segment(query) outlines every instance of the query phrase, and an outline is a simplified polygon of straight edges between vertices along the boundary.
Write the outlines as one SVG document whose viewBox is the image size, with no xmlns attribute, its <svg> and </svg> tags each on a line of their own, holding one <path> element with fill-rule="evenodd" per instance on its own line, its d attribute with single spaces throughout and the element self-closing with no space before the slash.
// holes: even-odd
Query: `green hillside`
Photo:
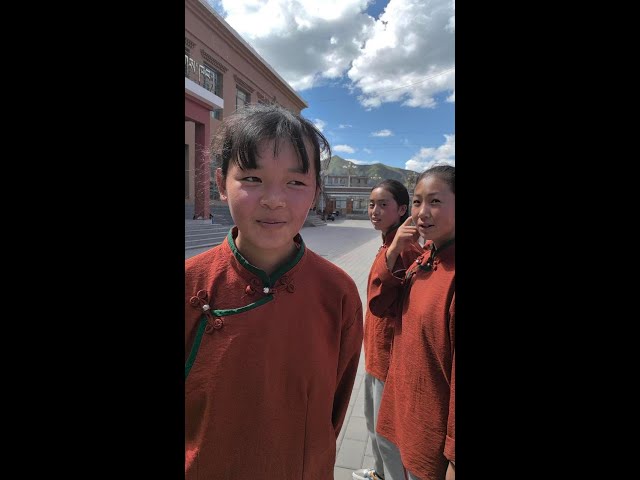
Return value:
<svg viewBox="0 0 640 480">
<path fill-rule="evenodd" d="M 376 183 L 386 179 L 394 179 L 399 181 L 404 184 L 407 184 L 407 181 L 410 177 L 420 173 L 395 167 L 391 167 L 380 163 L 369 165 L 358 165 L 344 159 L 337 155 L 331 157 L 327 171 L 328 175 L 352 175 L 374 177 L 374 181 L 369 183 Z M 376 176 L 380 179 L 375 179 Z"/>
</svg>

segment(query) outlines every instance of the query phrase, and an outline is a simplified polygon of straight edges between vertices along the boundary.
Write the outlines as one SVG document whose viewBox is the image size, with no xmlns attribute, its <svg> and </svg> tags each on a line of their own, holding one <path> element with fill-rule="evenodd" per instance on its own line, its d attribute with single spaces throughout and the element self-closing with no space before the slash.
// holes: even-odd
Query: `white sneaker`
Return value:
<svg viewBox="0 0 640 480">
<path fill-rule="evenodd" d="M 353 480 L 384 480 L 384 478 L 373 469 L 360 469 L 352 473 Z"/>
</svg>

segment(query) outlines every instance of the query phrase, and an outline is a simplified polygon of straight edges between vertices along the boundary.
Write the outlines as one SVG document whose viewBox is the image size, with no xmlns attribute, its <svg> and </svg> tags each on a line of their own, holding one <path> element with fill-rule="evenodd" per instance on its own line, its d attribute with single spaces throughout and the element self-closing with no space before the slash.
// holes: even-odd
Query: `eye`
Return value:
<svg viewBox="0 0 640 480">
<path fill-rule="evenodd" d="M 420 204 L 420 200 L 415 199 L 414 201 L 413 199 L 413 205 L 418 205 Z"/>
<path fill-rule="evenodd" d="M 436 198 L 432 199 L 431 201 L 432 205 L 434 203 L 441 203 L 439 202 L 441 201 Z"/>
<path fill-rule="evenodd" d="M 290 185 L 299 186 L 306 186 L 306 184 L 300 181 L 294 180 L 287 183 Z"/>
<path fill-rule="evenodd" d="M 370 203 L 369 206 L 369 208 L 374 208 L 374 204 L 372 203 Z"/>
<path fill-rule="evenodd" d="M 261 180 L 259 177 L 251 176 L 247 176 L 249 177 L 244 177 L 240 180 L 245 181 L 251 183 L 261 182 Z"/>
</svg>

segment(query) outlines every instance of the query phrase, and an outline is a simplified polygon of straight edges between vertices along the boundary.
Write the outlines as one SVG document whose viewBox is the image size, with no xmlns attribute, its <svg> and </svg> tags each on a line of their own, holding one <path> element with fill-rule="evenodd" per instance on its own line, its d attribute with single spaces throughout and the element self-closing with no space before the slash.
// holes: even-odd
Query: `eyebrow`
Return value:
<svg viewBox="0 0 640 480">
<path fill-rule="evenodd" d="M 290 168 L 289 167 L 288 172 L 295 173 L 305 174 L 302 168 L 303 167 L 297 167 L 295 168 Z M 256 167 L 254 168 L 249 168 L 242 170 L 245 171 L 252 171 L 263 170 L 263 167 L 258 163 L 256 163 Z"/>
</svg>

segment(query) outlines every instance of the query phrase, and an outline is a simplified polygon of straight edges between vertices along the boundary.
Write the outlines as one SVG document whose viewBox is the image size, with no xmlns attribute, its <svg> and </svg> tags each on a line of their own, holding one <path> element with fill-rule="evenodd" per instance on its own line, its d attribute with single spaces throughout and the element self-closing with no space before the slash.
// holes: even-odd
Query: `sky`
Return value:
<svg viewBox="0 0 640 480">
<path fill-rule="evenodd" d="M 300 113 L 315 124 L 329 140 L 333 153 L 357 164 L 383 163 L 387 165 L 421 172 L 435 163 L 455 164 L 455 0 L 206 0 L 310 106 Z"/>
</svg>

